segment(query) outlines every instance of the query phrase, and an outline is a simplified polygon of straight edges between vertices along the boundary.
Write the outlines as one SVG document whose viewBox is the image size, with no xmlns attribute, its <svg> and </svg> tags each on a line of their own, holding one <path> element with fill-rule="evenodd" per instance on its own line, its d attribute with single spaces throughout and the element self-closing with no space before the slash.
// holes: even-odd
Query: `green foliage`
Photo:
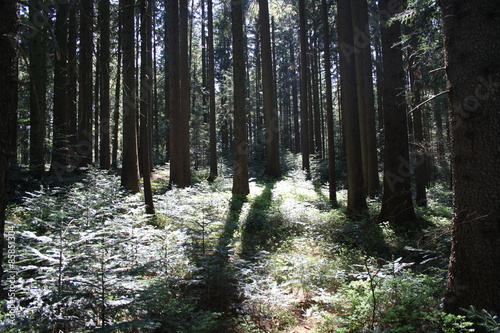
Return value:
<svg viewBox="0 0 500 333">
<path fill-rule="evenodd" d="M 498 315 L 494 314 L 483 309 L 480 310 L 473 306 L 471 306 L 467 309 L 465 309 L 467 316 L 476 321 L 479 325 L 483 327 L 489 332 L 500 332 L 500 319 Z"/>
</svg>

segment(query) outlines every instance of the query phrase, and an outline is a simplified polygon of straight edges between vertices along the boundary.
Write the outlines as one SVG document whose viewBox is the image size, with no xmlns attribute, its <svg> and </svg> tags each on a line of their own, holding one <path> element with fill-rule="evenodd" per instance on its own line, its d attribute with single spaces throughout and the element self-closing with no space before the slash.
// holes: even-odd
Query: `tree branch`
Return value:
<svg viewBox="0 0 500 333">
<path fill-rule="evenodd" d="M 419 108 L 424 105 L 438 97 L 439 97 L 442 95 L 449 93 L 449 90 L 445 90 L 447 91 L 443 91 L 429 98 L 416 106 L 409 111 L 408 114 L 412 113 Z"/>
</svg>

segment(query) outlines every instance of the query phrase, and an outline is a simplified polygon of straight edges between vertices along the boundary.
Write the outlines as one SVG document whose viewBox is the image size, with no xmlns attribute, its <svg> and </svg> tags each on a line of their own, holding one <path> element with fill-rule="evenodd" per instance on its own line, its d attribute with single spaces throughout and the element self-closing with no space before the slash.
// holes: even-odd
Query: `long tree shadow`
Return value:
<svg viewBox="0 0 500 333">
<path fill-rule="evenodd" d="M 261 250 L 272 251 L 280 242 L 284 237 L 285 229 L 283 223 L 283 218 L 278 210 L 273 209 L 273 205 L 272 192 L 277 182 L 276 180 L 271 180 L 265 179 L 261 182 L 264 184 L 264 188 L 259 196 L 254 199 L 246 220 L 242 227 L 241 235 L 242 249 L 242 255 L 251 260 Z"/>
<path fill-rule="evenodd" d="M 239 229 L 239 220 L 244 204 L 248 201 L 245 195 L 233 195 L 229 203 L 230 207 L 229 213 L 225 223 L 224 228 L 219 238 L 214 252 L 206 257 L 203 264 L 204 274 L 204 285 L 201 291 L 199 303 L 200 309 L 220 314 L 220 317 L 217 324 L 212 328 L 211 332 L 226 332 L 230 331 L 231 322 L 230 319 L 235 317 L 237 308 L 233 305 L 241 303 L 240 294 L 238 290 L 238 283 L 234 268 L 231 264 L 231 256 L 234 251 L 233 245 L 236 231 Z"/>
</svg>

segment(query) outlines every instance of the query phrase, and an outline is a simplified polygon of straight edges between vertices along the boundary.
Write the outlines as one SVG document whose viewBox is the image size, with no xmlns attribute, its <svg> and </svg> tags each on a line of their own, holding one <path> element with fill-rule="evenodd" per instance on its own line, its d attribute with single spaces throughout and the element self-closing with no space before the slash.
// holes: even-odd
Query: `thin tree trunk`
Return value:
<svg viewBox="0 0 500 333">
<path fill-rule="evenodd" d="M 134 15 L 134 0 L 121 0 L 120 5 L 122 13 L 122 28 L 121 26 L 122 38 L 123 66 L 123 153 L 122 166 L 121 183 L 126 189 L 135 193 L 140 192 L 138 158 L 137 135 L 137 128 L 136 124 L 137 118 L 135 69 L 135 45 L 134 28 L 135 24 Z"/>
<path fill-rule="evenodd" d="M 300 47 L 301 51 L 300 56 L 300 97 L 301 119 L 301 141 L 302 163 L 302 169 L 308 172 L 310 171 L 310 163 L 309 156 L 310 152 L 309 147 L 309 128 L 308 105 L 308 82 L 307 50 L 308 50 L 307 46 L 308 38 L 307 40 L 306 19 L 306 11 L 305 0 L 298 0 L 299 14 L 299 21 Z"/>
<path fill-rule="evenodd" d="M 99 4 L 101 31 L 100 41 L 101 45 L 100 50 L 101 54 L 99 59 L 101 72 L 100 79 L 100 133 L 100 167 L 103 169 L 109 169 L 111 164 L 110 157 L 110 85 L 110 5 L 109 0 L 101 0 Z"/>
<path fill-rule="evenodd" d="M 57 8 L 55 34 L 58 47 L 55 51 L 54 80 L 54 95 L 53 118 L 53 147 L 52 154 L 51 171 L 60 177 L 66 172 L 69 164 L 68 157 L 68 146 L 67 135 L 68 131 L 67 112 L 67 86 L 68 82 L 67 69 L 67 49 L 68 43 L 67 24 L 68 4 L 62 4 Z"/>
<path fill-rule="evenodd" d="M 212 0 L 207 0 L 208 30 L 207 48 L 208 58 L 208 77 L 209 99 L 209 140 L 210 168 L 210 180 L 213 181 L 218 175 L 217 148 L 216 125 L 216 112 L 215 77 L 215 66 L 214 43 L 213 13 Z"/>
<path fill-rule="evenodd" d="M 146 214 L 154 214 L 155 212 L 151 184 L 151 175 L 150 162 L 152 153 L 149 141 L 150 125 L 150 118 L 152 103 L 151 95 L 152 91 L 152 76 L 153 72 L 152 65 L 152 51 L 151 47 L 152 31 L 152 14 L 153 0 L 141 0 L 141 26 L 140 30 L 141 38 L 141 78 L 140 101 L 140 157 L 139 155 L 140 168 L 143 179 L 144 194 L 146 210 Z"/>
<path fill-rule="evenodd" d="M 326 100 L 327 129 L 328 139 L 328 169 L 329 191 L 329 197 L 330 201 L 333 206 L 337 206 L 336 185 L 335 152 L 334 130 L 333 107 L 332 87 L 331 70 L 330 41 L 330 26 L 328 16 L 328 6 L 326 0 L 322 0 L 322 13 L 323 33 L 324 55 L 325 68 Z"/>
<path fill-rule="evenodd" d="M 111 157 L 113 167 L 116 168 L 118 163 L 119 130 L 120 108 L 120 97 L 122 73 L 122 16 L 121 12 L 117 15 L 119 16 L 118 21 L 118 30 L 117 61 L 117 69 L 115 91 L 115 102 L 113 116 L 112 148 Z"/>
</svg>

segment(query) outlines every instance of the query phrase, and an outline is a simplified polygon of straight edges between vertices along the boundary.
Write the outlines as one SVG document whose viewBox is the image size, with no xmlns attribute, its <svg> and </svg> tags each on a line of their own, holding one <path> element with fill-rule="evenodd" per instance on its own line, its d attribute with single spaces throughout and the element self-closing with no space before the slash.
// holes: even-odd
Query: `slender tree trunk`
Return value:
<svg viewBox="0 0 500 333">
<path fill-rule="evenodd" d="M 122 13 L 122 28 L 121 26 L 122 38 L 123 66 L 123 153 L 122 166 L 121 183 L 126 189 L 135 193 L 140 192 L 138 161 L 137 134 L 137 128 L 136 124 L 137 118 L 136 97 L 135 63 L 134 10 L 134 0 L 120 0 L 120 5 Z"/>
<path fill-rule="evenodd" d="M 80 106 L 78 124 L 78 135 L 77 152 L 78 156 L 77 167 L 86 168 L 92 161 L 93 140 L 92 121 L 93 123 L 92 114 L 92 94 L 93 80 L 92 76 L 93 32 L 92 16 L 93 14 L 93 1 L 80 1 L 80 18 L 81 22 L 80 29 L 80 63 L 79 86 L 79 104 Z"/>
<path fill-rule="evenodd" d="M 113 116 L 112 148 L 111 157 L 113 167 L 116 168 L 118 163 L 119 130 L 120 108 L 120 97 L 122 73 L 122 15 L 120 12 L 118 15 L 118 30 L 117 60 L 115 94 L 115 102 Z"/>
<path fill-rule="evenodd" d="M 17 2 L 13 0 L 5 0 L 0 3 L 0 11 L 2 14 L 2 20 L 0 20 L 0 81 L 2 85 L 2 89 L 0 92 L 0 120 L 10 119 L 11 115 L 16 112 L 15 107 L 17 103 L 17 35 L 18 25 Z M 0 288 L 3 289 L 4 257 L 5 240 L 4 236 L 5 228 L 5 211 L 8 203 L 7 192 L 8 173 L 10 145 L 10 138 L 9 134 L 11 130 L 8 122 L 4 121 L 0 121 L 0 221 Z M 4 291 L 0 290 L 0 299 L 6 299 Z"/>
<path fill-rule="evenodd" d="M 244 20 L 242 1 L 231 1 L 231 13 L 233 44 L 233 74 L 234 96 L 234 168 L 232 194 L 245 195 L 249 194 L 248 167 L 247 136 L 245 89 L 246 76 L 245 69 L 245 49 L 243 28 Z"/>
<path fill-rule="evenodd" d="M 396 44 L 400 43 L 401 25 L 397 20 L 388 25 L 390 17 L 384 17 L 382 22 L 381 31 L 384 80 L 383 105 L 384 113 L 385 149 L 384 164 L 384 182 L 382 204 L 379 221 L 388 221 L 393 229 L 399 233 L 419 230 L 421 226 L 415 214 L 413 206 L 410 180 L 411 176 L 408 141 L 406 106 L 404 93 L 405 89 L 405 80 L 401 46 Z M 394 15 L 402 10 L 402 3 L 391 0 L 380 0 L 379 7 L 381 12 Z"/>
<path fill-rule="evenodd" d="M 500 275 L 500 253 L 499 249 L 500 231 L 500 135 L 500 69 L 498 65 L 500 61 L 500 2 L 493 0 L 479 2 L 467 0 L 443 0 L 442 5 L 446 72 L 449 92 L 450 114 L 452 140 L 451 144 L 454 200 L 453 205 L 452 247 L 444 305 L 446 311 L 458 314 L 472 305 L 479 309 L 500 313 L 500 285 L 497 280 Z M 486 332 L 484 328 L 477 327 L 475 332 Z"/>
<path fill-rule="evenodd" d="M 271 43 L 271 37 L 270 30 L 268 0 L 259 0 L 259 23 L 261 40 L 262 74 L 264 106 L 264 115 L 266 131 L 266 162 L 264 175 L 277 178 L 281 176 L 280 160 L 279 145 L 279 126 L 277 105 L 275 81 L 275 77 L 273 69 L 273 61 Z"/>
<path fill-rule="evenodd" d="M 207 0 L 208 30 L 207 50 L 208 56 L 208 78 L 209 100 L 209 137 L 210 171 L 210 180 L 212 181 L 218 176 L 217 147 L 216 124 L 216 103 L 215 80 L 215 66 L 214 43 L 213 11 L 212 0 Z"/>
<path fill-rule="evenodd" d="M 181 121 L 180 126 L 181 129 L 180 136 L 182 151 L 182 176 L 183 182 L 178 185 L 182 187 L 186 187 L 191 185 L 191 175 L 190 142 L 190 85 L 189 38 L 188 40 L 189 13 L 188 0 L 179 0 L 179 16 L 180 56 L 179 54 L 180 60 L 179 64 L 180 70 L 180 97 L 181 101 L 180 110 L 181 113 L 180 118 Z"/>
<path fill-rule="evenodd" d="M 70 2 L 69 9 L 68 36 L 68 85 L 66 93 L 67 93 L 67 111 L 68 133 L 67 137 L 69 148 L 69 157 L 71 164 L 75 165 L 75 155 L 77 147 L 78 117 L 77 113 L 78 111 L 77 99 L 78 71 L 77 50 L 78 30 L 78 22 L 77 18 L 78 8 L 78 4 L 75 0 L 74 2 Z"/>
<path fill-rule="evenodd" d="M 150 122 L 150 118 L 152 103 L 152 76 L 153 72 L 152 65 L 152 47 L 151 43 L 152 35 L 152 10 L 154 0 L 141 0 L 141 62 L 141 78 L 140 101 L 140 154 L 139 159 L 143 182 L 146 211 L 147 214 L 154 214 L 155 212 L 151 184 L 151 173 L 150 164 L 152 152 L 149 144 Z"/>
<path fill-rule="evenodd" d="M 335 152 L 334 130 L 333 107 L 332 85 L 331 70 L 330 41 L 330 26 L 328 16 L 328 6 L 326 0 L 322 0 L 322 13 L 323 33 L 324 55 L 325 68 L 326 100 L 327 129 L 328 137 L 328 169 L 329 191 L 329 197 L 330 201 L 333 206 L 337 206 L 336 185 Z"/>
<path fill-rule="evenodd" d="M 46 102 L 47 80 L 47 68 L 46 43 L 43 38 L 43 34 L 46 29 L 47 21 L 38 19 L 45 16 L 40 12 L 41 10 L 37 0 L 30 0 L 29 17 L 30 23 L 33 27 L 29 48 L 30 60 L 29 70 L 30 78 L 30 143 L 29 147 L 30 157 L 30 169 L 34 176 L 38 178 L 42 176 L 45 171 L 45 160 L 44 156 L 46 131 Z"/>
<path fill-rule="evenodd" d="M 301 119 L 301 141 L 302 163 L 302 169 L 308 172 L 310 171 L 310 161 L 309 156 L 310 152 L 309 147 L 309 128 L 308 105 L 308 80 L 307 51 L 308 51 L 307 44 L 308 42 L 306 26 L 306 11 L 305 0 L 298 0 L 299 14 L 299 25 L 300 47 L 301 51 L 300 56 L 300 97 Z"/>
<path fill-rule="evenodd" d="M 101 72 L 100 81 L 100 142 L 100 167 L 104 169 L 109 169 L 111 164 L 110 139 L 110 5 L 109 0 L 101 0 L 99 4 L 101 30 L 100 59 L 99 58 Z"/>
<path fill-rule="evenodd" d="M 296 65 L 295 54 L 295 44 L 293 40 L 293 33 L 291 33 L 290 42 L 290 62 L 292 65 L 291 79 L 292 89 L 293 116 L 293 123 L 294 143 L 293 148 L 294 146 L 293 153 L 299 153 L 301 144 L 300 127 L 299 119 L 300 119 L 299 111 L 298 94 Z"/>
<path fill-rule="evenodd" d="M 165 9 L 164 16 L 165 27 L 164 42 L 165 47 L 164 51 L 165 57 L 164 61 L 165 87 L 164 86 L 165 94 L 165 115 L 166 121 L 165 142 L 166 146 L 165 157 L 165 161 L 169 162 L 171 153 L 170 149 L 170 145 L 171 129 L 170 122 L 171 114 L 170 109 L 171 105 L 170 96 L 171 79 L 170 75 L 171 57 L 171 44 L 170 35 L 171 25 L 172 23 L 169 18 L 170 6 L 170 0 L 165 0 L 164 5 Z"/>
<path fill-rule="evenodd" d="M 348 201 L 347 208 L 352 213 L 363 213 L 367 208 L 364 187 L 360 137 L 359 118 L 357 95 L 356 70 L 353 47 L 354 48 L 353 30 L 350 0 L 338 0 L 338 30 L 340 54 L 339 64 L 340 68 L 341 101 L 342 117 L 342 121 L 344 133 L 346 152 L 346 159 L 348 174 Z"/>
<path fill-rule="evenodd" d="M 67 68 L 68 25 L 68 4 L 60 4 L 57 10 L 56 17 L 56 25 L 55 29 L 56 39 L 58 47 L 55 51 L 54 80 L 54 95 L 53 118 L 53 145 L 51 169 L 57 176 L 61 176 L 66 172 L 69 165 L 68 156 L 68 120 L 67 109 L 68 105 L 67 96 L 67 87 L 68 83 Z"/>
</svg>

